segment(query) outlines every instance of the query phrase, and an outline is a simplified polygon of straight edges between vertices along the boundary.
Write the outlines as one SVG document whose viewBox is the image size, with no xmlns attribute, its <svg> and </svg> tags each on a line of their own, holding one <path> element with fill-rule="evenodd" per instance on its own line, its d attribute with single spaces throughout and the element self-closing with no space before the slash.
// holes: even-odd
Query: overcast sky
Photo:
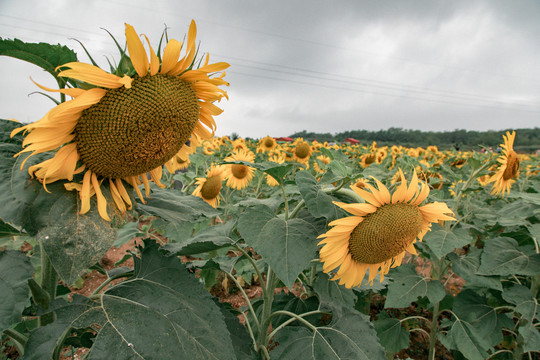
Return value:
<svg viewBox="0 0 540 360">
<path fill-rule="evenodd" d="M 377 130 L 392 127 L 440 131 L 459 129 L 478 130 L 540 127 L 540 0 L 470 0 L 436 1 L 406 0 L 318 1 L 314 0 L 258 1 L 157 0 L 153 1 L 116 0 L 94 1 L 55 0 L 0 0 L 0 37 L 66 45 L 76 51 L 80 61 L 89 62 L 76 38 L 83 43 L 101 67 L 108 70 L 106 56 L 118 60 L 119 55 L 111 39 L 102 28 L 109 30 L 119 41 L 124 42 L 124 22 L 133 25 L 138 33 L 146 33 L 155 49 L 166 23 L 170 38 L 183 39 L 191 19 L 196 20 L 201 51 L 210 53 L 210 62 L 225 61 L 231 65 L 227 72 L 229 100 L 218 104 L 226 111 L 216 118 L 217 135 L 229 135 L 235 132 L 244 137 L 285 136 L 301 130 L 332 133 L 360 129 Z M 29 80 L 30 76 L 39 83 L 53 87 L 56 82 L 36 66 L 0 55 L 0 118 L 14 118 L 23 122 L 34 122 L 55 105 L 42 95 L 27 95 L 39 89 Z"/>
</svg>

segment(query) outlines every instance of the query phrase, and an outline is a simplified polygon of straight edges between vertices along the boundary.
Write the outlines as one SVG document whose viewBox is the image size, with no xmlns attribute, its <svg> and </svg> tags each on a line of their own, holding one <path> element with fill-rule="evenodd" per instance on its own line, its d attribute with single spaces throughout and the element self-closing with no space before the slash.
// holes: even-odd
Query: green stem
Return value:
<svg viewBox="0 0 540 360">
<path fill-rule="evenodd" d="M 290 316 L 291 318 L 281 324 L 277 327 L 269 334 L 268 338 L 269 340 L 273 338 L 277 332 L 294 321 L 298 321 L 302 322 L 315 331 L 317 328 L 310 323 L 306 321 L 303 317 L 316 314 L 322 314 L 323 312 L 318 310 L 307 312 L 299 315 L 288 311 L 283 310 L 279 310 L 271 314 L 271 317 L 282 314 Z"/>
<path fill-rule="evenodd" d="M 274 297 L 274 290 L 276 283 L 277 278 L 274 275 L 272 271 L 270 266 L 268 266 L 267 276 L 266 283 L 267 286 L 265 295 L 263 297 L 263 309 L 260 322 L 261 324 L 260 331 L 258 335 L 258 345 L 267 346 L 269 341 L 268 335 L 268 331 L 270 327 L 271 323 L 271 317 L 272 305 Z"/>
<path fill-rule="evenodd" d="M 288 220 L 289 218 L 289 209 L 288 202 L 285 190 L 283 184 L 280 184 L 280 188 L 281 188 L 284 199 L 285 213 L 285 220 Z"/>
<path fill-rule="evenodd" d="M 263 296 L 265 295 L 266 291 L 266 285 L 259 269 L 255 262 L 249 254 L 243 248 L 236 244 L 233 244 L 235 247 L 237 249 L 243 253 L 245 255 L 252 265 L 257 274 L 259 280 L 263 291 Z"/>
<path fill-rule="evenodd" d="M 3 334 L 11 338 L 12 341 L 17 349 L 18 353 L 22 356 L 24 353 L 24 348 L 29 338 L 24 335 L 13 329 L 7 329 L 3 331 Z"/>
<path fill-rule="evenodd" d="M 95 289 L 91 295 L 95 295 L 97 294 L 106 286 L 111 282 L 116 279 L 118 279 L 124 277 L 129 277 L 133 275 L 133 271 L 130 271 L 128 272 L 111 277 L 110 277 L 101 284 Z"/>
<path fill-rule="evenodd" d="M 242 286 L 241 285 L 231 273 L 227 272 L 225 272 L 229 277 L 235 284 L 242 294 L 252 315 L 256 325 L 260 332 L 261 328 L 260 323 L 254 310 L 252 306 L 251 301 L 245 292 Z"/>
<path fill-rule="evenodd" d="M 41 288 L 49 294 L 51 303 L 55 299 L 56 295 L 56 291 L 58 279 L 58 276 L 49 258 L 45 252 L 40 242 L 41 258 Z M 44 326 L 51 323 L 55 320 L 55 316 L 54 312 L 49 312 L 39 317 L 39 326 Z"/>
<path fill-rule="evenodd" d="M 422 316 L 410 316 L 400 320 L 400 322 L 404 322 L 413 319 L 417 319 L 425 321 L 427 323 L 431 322 L 430 321 L 430 320 Z"/>
<path fill-rule="evenodd" d="M 429 351 L 428 360 L 434 360 L 435 358 L 435 354 L 436 350 L 435 348 L 437 336 L 438 324 L 439 308 L 440 304 L 438 301 L 434 306 L 433 310 L 432 321 L 430 326 L 429 339 L 430 339 L 429 346 Z"/>
</svg>

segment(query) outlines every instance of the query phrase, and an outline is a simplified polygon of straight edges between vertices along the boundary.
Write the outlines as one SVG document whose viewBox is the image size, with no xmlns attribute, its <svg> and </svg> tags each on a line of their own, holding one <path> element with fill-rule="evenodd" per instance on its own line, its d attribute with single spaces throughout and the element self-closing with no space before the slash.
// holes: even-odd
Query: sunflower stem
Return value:
<svg viewBox="0 0 540 360">
<path fill-rule="evenodd" d="M 28 339 L 28 337 L 24 335 L 13 329 L 7 329 L 3 331 L 3 334 L 11 338 L 12 341 L 17 350 L 20 356 L 24 355 L 24 348 Z"/>
<path fill-rule="evenodd" d="M 227 272 L 225 272 L 229 277 L 235 284 L 242 294 L 252 315 L 256 325 L 259 330 L 259 334 L 261 331 L 261 327 L 260 323 L 252 306 L 251 301 L 245 292 L 242 286 L 241 285 L 231 273 Z"/>
<path fill-rule="evenodd" d="M 288 220 L 289 218 L 289 209 L 288 202 L 285 190 L 283 184 L 280 184 L 280 187 L 282 191 L 284 199 L 285 213 L 285 220 Z"/>
<path fill-rule="evenodd" d="M 268 266 L 266 285 L 266 292 L 263 296 L 263 308 L 260 321 L 261 325 L 260 330 L 258 336 L 258 345 L 261 346 L 267 347 L 269 343 L 270 338 L 268 337 L 269 333 L 269 329 L 271 324 L 272 305 L 274 297 L 274 290 L 277 282 L 277 278 L 274 275 L 270 266 Z"/>
<path fill-rule="evenodd" d="M 438 327 L 438 320 L 440 313 L 440 300 L 434 304 L 431 321 L 429 335 L 429 351 L 428 360 L 434 360 L 436 351 L 435 347 L 437 339 Z M 436 260 L 433 263 L 435 271 L 432 274 L 432 281 L 439 281 L 446 269 L 446 267 L 443 271 L 444 263 L 444 259 L 438 259 L 435 257 Z"/>
<path fill-rule="evenodd" d="M 43 246 L 40 242 L 41 275 L 41 287 L 44 291 L 48 293 L 50 298 L 50 303 L 54 300 L 56 296 L 56 289 L 58 280 L 58 276 L 49 258 L 43 248 Z M 44 326 L 51 323 L 55 320 L 55 316 L 54 312 L 49 312 L 51 313 L 44 314 L 39 317 L 39 326 Z"/>
</svg>

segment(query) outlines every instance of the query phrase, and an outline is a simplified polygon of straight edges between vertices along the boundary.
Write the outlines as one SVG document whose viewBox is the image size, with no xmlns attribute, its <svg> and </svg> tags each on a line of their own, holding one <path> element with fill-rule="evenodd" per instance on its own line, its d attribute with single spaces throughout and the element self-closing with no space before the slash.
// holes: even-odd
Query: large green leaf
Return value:
<svg viewBox="0 0 540 360">
<path fill-rule="evenodd" d="M 540 333 L 536 327 L 532 323 L 528 323 L 518 328 L 519 333 L 523 339 L 523 351 L 528 352 L 540 352 Z"/>
<path fill-rule="evenodd" d="M 468 254 L 465 256 L 459 256 L 454 253 L 449 254 L 449 258 L 452 262 L 452 271 L 465 280 L 465 287 L 470 288 L 487 288 L 502 291 L 502 284 L 499 276 L 485 276 L 477 274 L 480 263 L 480 257 L 483 251 L 475 247 L 471 247 Z"/>
<path fill-rule="evenodd" d="M 515 239 L 506 237 L 499 237 L 501 238 L 489 239 L 486 243 L 481 258 L 481 263 L 477 273 L 485 275 L 501 275 L 505 276 L 514 274 L 517 275 L 529 275 L 531 276 L 540 275 L 540 254 L 534 253 L 534 247 L 523 246 L 519 246 Z"/>
<path fill-rule="evenodd" d="M 437 281 L 429 281 L 416 273 L 415 269 L 413 264 L 405 264 L 395 269 L 391 274 L 392 281 L 388 286 L 388 291 L 385 304 L 385 308 L 401 308 L 408 307 L 411 303 L 421 297 L 427 296 L 431 303 L 435 303 L 441 300 L 445 295 L 445 291 L 441 282 Z"/>
<path fill-rule="evenodd" d="M 330 195 L 326 194 L 313 176 L 308 171 L 302 171 L 295 174 L 296 182 L 308 209 L 315 218 L 324 217 L 328 220 L 335 220 L 338 216 L 338 208 L 332 203 L 334 200 Z"/>
<path fill-rule="evenodd" d="M 193 237 L 183 242 L 166 244 L 163 247 L 163 249 L 173 254 L 180 255 L 191 255 L 203 253 L 215 250 L 232 244 L 231 233 L 235 224 L 234 220 L 230 222 L 213 226 L 199 232 Z"/>
<path fill-rule="evenodd" d="M 292 288 L 300 272 L 306 268 L 315 256 L 317 248 L 317 231 L 312 225 L 302 219 L 294 219 L 286 220 L 276 217 L 270 208 L 261 205 L 247 211 L 239 220 L 238 229 L 248 245 L 253 247 L 257 253 L 261 255 L 287 287 Z"/>
<path fill-rule="evenodd" d="M 54 311 L 56 315 L 56 321 L 43 327 L 39 327 L 30 334 L 29 339 L 25 347 L 24 360 L 33 360 L 52 359 L 54 354 L 58 354 L 61 346 L 59 343 L 62 336 L 66 331 L 72 327 L 86 328 L 93 324 L 102 324 L 106 320 L 103 314 L 98 308 L 96 303 L 85 297 L 75 294 L 71 302 L 67 302 L 63 299 L 57 299 L 52 302 L 47 310 L 40 314 L 45 314 Z M 79 324 L 74 326 L 77 321 Z"/>
<path fill-rule="evenodd" d="M 409 347 L 409 333 L 401 324 L 401 320 L 394 318 L 388 318 L 374 321 L 374 327 L 376 331 L 382 345 L 383 345 L 387 352 L 394 354 L 405 348 Z"/>
<path fill-rule="evenodd" d="M 8 224 L 7 224 L 0 219 L 0 238 L 5 237 L 9 237 L 21 235 L 25 235 L 25 233 L 20 231 Z"/>
<path fill-rule="evenodd" d="M 69 285 L 73 284 L 87 269 L 99 261 L 116 240 L 117 232 L 111 225 L 111 223 L 101 218 L 95 207 L 85 215 L 77 214 L 76 194 L 67 192 L 57 200 L 49 210 L 48 225 L 37 234 L 37 238 L 56 271 L 62 280 Z"/>
<path fill-rule="evenodd" d="M 73 302 L 53 305 L 50 310 L 56 312 L 57 320 L 51 324 L 32 332 L 25 355 L 30 359 L 49 358 L 62 333 L 70 328 L 84 329 L 91 325 L 97 334 L 90 351 L 89 359 L 177 359 L 181 358 L 198 359 L 236 359 L 230 336 L 222 313 L 209 294 L 202 286 L 186 269 L 179 258 L 175 256 L 164 256 L 154 241 L 145 240 L 143 248 L 139 248 L 142 257 L 133 257 L 135 265 L 133 277 L 110 288 L 96 302 L 80 297 L 74 297 Z"/>
<path fill-rule="evenodd" d="M 453 310 L 454 319 L 446 338 L 450 349 L 454 349 L 459 351 L 469 360 L 483 359 L 487 357 L 487 352 L 503 340 L 502 333 L 502 329 L 504 314 L 497 314 L 496 310 L 488 304 L 486 299 L 471 290 L 465 290 L 458 294 L 454 301 Z"/>
<path fill-rule="evenodd" d="M 525 319 L 529 322 L 531 322 L 535 319 L 540 320 L 539 310 L 540 311 L 539 305 L 537 300 L 533 297 L 530 289 L 522 285 L 517 284 L 513 284 L 512 286 L 504 290 L 502 294 L 503 299 L 508 302 L 515 305 L 515 310 L 522 315 L 523 319 Z"/>
<path fill-rule="evenodd" d="M 155 242 L 145 241 L 145 246 L 142 250 L 141 258 L 135 258 L 135 273 L 134 277 L 106 291 L 102 298 L 102 307 L 107 318 L 107 322 L 96 339 L 96 343 L 91 351 L 91 358 L 122 358 L 117 356 L 112 356 L 111 351 L 129 354 L 131 358 L 137 354 L 142 358 L 176 359 L 184 357 L 192 359 L 235 359 L 230 337 L 222 315 L 219 309 L 214 303 L 210 295 L 193 276 L 188 273 L 180 260 L 174 256 L 162 256 Z"/>
<path fill-rule="evenodd" d="M 352 289 L 346 289 L 345 287 L 338 285 L 338 281 L 330 281 L 329 276 L 324 273 L 319 273 L 313 285 L 314 290 L 318 296 L 322 306 L 331 306 L 342 305 L 353 308 L 356 300 L 356 296 Z"/>
<path fill-rule="evenodd" d="M 168 222 L 187 222 L 199 220 L 201 216 L 210 217 L 217 216 L 219 212 L 199 197 L 184 194 L 180 192 L 169 189 L 161 189 L 153 188 L 150 197 L 146 200 L 146 204 L 137 203 L 138 208 L 148 214 L 157 216 Z"/>
<path fill-rule="evenodd" d="M 30 262 L 30 259 L 19 251 L 2 251 L 0 254 L 0 333 L 11 326 L 11 325 L 20 321 L 22 311 L 29 302 L 29 289 L 27 285 L 27 280 L 32 278 L 34 270 Z"/>
<path fill-rule="evenodd" d="M 9 56 L 32 63 L 44 69 L 56 78 L 57 78 L 57 73 L 56 68 L 61 65 L 71 62 L 77 61 L 77 56 L 73 51 L 65 46 L 57 45 L 53 45 L 45 43 L 26 43 L 16 39 L 13 40 L 0 38 L 0 55 Z"/>
<path fill-rule="evenodd" d="M 286 327 L 277 332 L 275 339 L 279 345 L 270 353 L 272 359 L 286 360 L 290 359 L 315 360 L 343 360 L 347 359 L 364 360 L 381 360 L 386 359 L 383 348 L 379 343 L 376 333 L 368 317 L 351 309 L 342 309 L 343 315 L 333 320 L 329 325 L 311 328 L 301 327 Z"/>
<path fill-rule="evenodd" d="M 452 232 L 441 229 L 433 231 L 427 233 L 423 240 L 436 256 L 440 259 L 457 248 L 460 248 L 464 246 L 469 244 L 471 239 L 470 235 L 465 231 L 460 231 Z"/>
</svg>

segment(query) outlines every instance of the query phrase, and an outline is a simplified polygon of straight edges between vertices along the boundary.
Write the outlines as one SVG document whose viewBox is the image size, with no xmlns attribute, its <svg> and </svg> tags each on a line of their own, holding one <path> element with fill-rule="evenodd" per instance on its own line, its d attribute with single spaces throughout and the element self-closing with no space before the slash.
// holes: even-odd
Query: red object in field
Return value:
<svg viewBox="0 0 540 360">
<path fill-rule="evenodd" d="M 352 144 L 358 144 L 359 142 L 360 141 L 353 138 L 347 138 L 346 137 L 345 142 L 348 142 Z"/>
<path fill-rule="evenodd" d="M 277 141 L 282 141 L 293 142 L 294 140 L 292 138 L 288 137 L 278 137 L 274 139 Z"/>
</svg>

